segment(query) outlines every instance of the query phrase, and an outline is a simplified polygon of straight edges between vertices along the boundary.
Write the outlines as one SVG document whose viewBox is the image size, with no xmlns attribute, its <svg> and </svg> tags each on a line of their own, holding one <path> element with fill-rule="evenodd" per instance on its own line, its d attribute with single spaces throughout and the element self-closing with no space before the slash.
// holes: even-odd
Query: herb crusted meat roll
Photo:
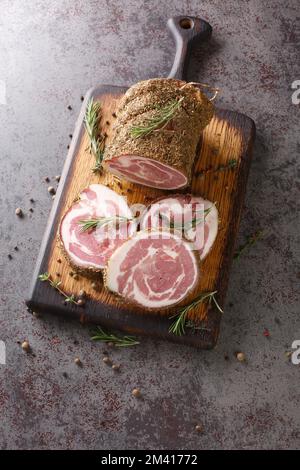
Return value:
<svg viewBox="0 0 300 470">
<path fill-rule="evenodd" d="M 173 79 L 153 79 L 140 82 L 130 88 L 121 99 L 113 132 L 112 137 L 105 150 L 104 159 L 104 166 L 114 174 L 133 182 L 156 188 L 169 190 L 183 188 L 189 184 L 198 141 L 201 132 L 210 121 L 213 115 L 213 105 L 203 92 L 192 84 Z"/>
</svg>

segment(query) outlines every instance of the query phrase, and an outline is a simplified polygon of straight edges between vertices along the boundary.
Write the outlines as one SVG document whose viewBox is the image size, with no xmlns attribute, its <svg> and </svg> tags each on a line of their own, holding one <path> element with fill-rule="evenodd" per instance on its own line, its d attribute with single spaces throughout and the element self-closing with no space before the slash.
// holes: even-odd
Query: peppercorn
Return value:
<svg viewBox="0 0 300 470">
<path fill-rule="evenodd" d="M 60 265 L 62 261 L 61 260 L 61 259 L 57 259 L 57 261 Z"/>
<path fill-rule="evenodd" d="M 78 274 L 76 273 L 73 274 L 73 279 L 76 280 L 80 279 L 79 278 Z"/>
<path fill-rule="evenodd" d="M 69 138 L 72 139 L 73 135 L 71 134 L 69 134 Z"/>
<path fill-rule="evenodd" d="M 107 343 L 108 347 L 112 348 L 113 346 L 114 348 L 114 343 L 113 342 L 109 342 Z"/>
<path fill-rule="evenodd" d="M 95 291 L 97 288 L 97 283 L 96 282 L 92 282 L 91 286 Z"/>
<path fill-rule="evenodd" d="M 72 110 L 72 106 L 70 105 L 68 105 L 68 110 Z"/>
<path fill-rule="evenodd" d="M 108 356 L 104 356 L 103 359 L 102 359 L 105 364 L 110 365 L 111 363 L 111 361 L 109 357 Z"/>
<path fill-rule="evenodd" d="M 48 192 L 53 195 L 55 195 L 56 191 L 54 187 L 53 186 L 49 186 L 48 188 Z"/>
<path fill-rule="evenodd" d="M 81 360 L 77 357 L 74 359 L 74 363 L 79 366 L 83 365 L 82 364 Z"/>
<path fill-rule="evenodd" d="M 8 254 L 8 259 L 10 260 L 14 259 L 13 258 L 11 254 Z"/>
<path fill-rule="evenodd" d="M 113 364 L 112 367 L 113 370 L 118 371 L 120 369 L 120 365 L 118 364 Z"/>
<path fill-rule="evenodd" d="M 17 216 L 22 217 L 23 216 L 23 212 L 21 208 L 18 207 L 15 211 L 15 213 Z"/>
<path fill-rule="evenodd" d="M 132 394 L 135 398 L 139 398 L 141 395 L 140 389 L 139 388 L 135 388 L 132 390 Z"/>
<path fill-rule="evenodd" d="M 198 432 L 202 432 L 203 431 L 203 427 L 199 424 L 198 423 L 195 427 L 195 430 Z"/>
<path fill-rule="evenodd" d="M 77 295 L 81 298 L 82 298 L 86 297 L 86 291 L 82 289 L 78 292 L 80 293 Z"/>
<path fill-rule="evenodd" d="M 84 96 L 81 96 L 81 101 L 84 101 Z"/>
<path fill-rule="evenodd" d="M 43 178 L 44 183 L 45 182 L 49 182 L 50 180 L 48 176 L 47 176 Z"/>
<path fill-rule="evenodd" d="M 34 211 L 34 209 L 33 208 L 29 208 L 29 210 L 32 214 Z"/>
<path fill-rule="evenodd" d="M 30 198 L 30 202 L 33 203 L 36 201 L 32 198 Z"/>
<path fill-rule="evenodd" d="M 19 249 L 18 246 L 15 246 L 14 249 L 16 251 L 20 250 Z"/>
<path fill-rule="evenodd" d="M 30 350 L 30 345 L 28 341 L 26 340 L 24 341 L 23 341 L 21 345 L 22 349 L 26 352 L 29 352 Z"/>
<path fill-rule="evenodd" d="M 237 360 L 240 362 L 244 362 L 246 358 L 244 353 L 242 352 L 238 352 L 236 355 Z"/>
<path fill-rule="evenodd" d="M 85 300 L 81 298 L 79 298 L 77 302 L 77 305 L 83 307 L 85 304 Z"/>
<path fill-rule="evenodd" d="M 109 125 L 110 125 L 110 123 L 107 119 L 106 124 Z"/>
<path fill-rule="evenodd" d="M 58 183 L 60 180 L 60 175 L 56 175 L 55 178 L 55 179 Z"/>
</svg>

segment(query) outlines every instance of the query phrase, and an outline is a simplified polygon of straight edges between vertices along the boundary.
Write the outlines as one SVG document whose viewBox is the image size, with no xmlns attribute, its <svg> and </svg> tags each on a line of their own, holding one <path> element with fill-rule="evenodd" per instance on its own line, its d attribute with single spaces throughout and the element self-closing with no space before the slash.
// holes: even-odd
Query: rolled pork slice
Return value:
<svg viewBox="0 0 300 470">
<path fill-rule="evenodd" d="M 185 187 L 190 183 L 193 165 L 201 132 L 210 121 L 213 115 L 213 106 L 204 93 L 194 86 L 183 81 L 171 79 L 153 79 L 140 82 L 129 89 L 121 100 L 117 113 L 117 117 L 110 141 L 106 147 L 104 155 L 104 165 L 107 170 L 120 177 L 135 183 L 160 189 L 172 190 Z M 168 122 L 164 122 L 148 134 L 137 137 L 133 135 L 132 131 L 134 127 L 147 125 L 152 119 L 157 117 L 160 111 L 166 106 L 181 101 Z"/>
<path fill-rule="evenodd" d="M 148 230 L 157 229 L 175 231 L 179 232 L 191 243 L 192 249 L 197 250 L 202 261 L 207 255 L 213 246 L 218 232 L 218 212 L 215 204 L 205 199 L 188 194 L 180 194 L 164 198 L 160 198 L 152 203 L 141 216 L 140 223 L 141 230 Z"/>
<path fill-rule="evenodd" d="M 182 237 L 162 231 L 142 231 L 137 233 L 114 252 L 108 262 L 107 268 L 104 276 L 106 287 L 111 291 L 126 299 L 127 302 L 137 304 L 147 309 L 162 309 L 179 303 L 194 289 L 198 282 L 199 274 L 197 258 L 190 246 Z"/>
<path fill-rule="evenodd" d="M 136 229 L 136 223 L 133 219 L 133 215 L 124 198 L 105 186 L 100 184 L 92 184 L 81 193 L 78 200 L 71 206 L 62 219 L 59 231 L 59 236 L 63 250 L 72 266 L 78 271 L 89 273 L 101 271 L 106 265 L 108 260 L 114 251 L 128 239 L 133 234 Z M 96 227 L 83 231 L 83 221 L 89 221 L 93 219 L 98 219 L 102 222 Z"/>
</svg>

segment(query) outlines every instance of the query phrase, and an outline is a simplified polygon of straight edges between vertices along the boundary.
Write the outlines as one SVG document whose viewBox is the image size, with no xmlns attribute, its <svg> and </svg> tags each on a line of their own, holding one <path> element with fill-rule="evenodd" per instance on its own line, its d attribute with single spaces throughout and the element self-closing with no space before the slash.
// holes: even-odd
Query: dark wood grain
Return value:
<svg viewBox="0 0 300 470">
<path fill-rule="evenodd" d="M 81 190 L 92 183 L 98 182 L 109 186 L 116 191 L 127 196 L 129 204 L 140 202 L 146 204 L 157 197 L 169 193 L 125 182 L 119 183 L 111 174 L 95 175 L 91 170 L 94 164 L 93 159 L 86 150 L 88 142 L 83 123 L 84 112 L 88 101 L 92 96 L 95 101 L 101 101 L 103 112 L 102 124 L 109 138 L 113 119 L 112 114 L 115 110 L 119 99 L 127 88 L 104 85 L 89 91 L 86 96 L 77 123 L 72 142 L 64 167 L 58 190 L 50 216 L 34 274 L 27 304 L 31 310 L 60 315 L 85 322 L 98 323 L 108 328 L 114 328 L 135 334 L 149 335 L 196 346 L 202 348 L 211 348 L 216 344 L 220 325 L 221 315 L 215 308 L 211 308 L 206 304 L 201 304 L 189 314 L 202 328 L 193 333 L 189 329 L 184 336 L 178 337 L 168 332 L 171 321 L 169 318 L 171 310 L 150 313 L 140 308 L 126 306 L 122 301 L 106 291 L 99 279 L 99 288 L 95 291 L 91 286 L 91 280 L 82 276 L 77 280 L 69 275 L 71 269 L 61 252 L 57 239 L 57 231 L 62 216 Z M 217 290 L 219 304 L 224 305 L 230 267 L 245 193 L 255 129 L 253 121 L 240 113 L 218 109 L 215 116 L 202 134 L 197 154 L 191 190 L 195 194 L 217 202 L 220 218 L 220 228 L 214 247 L 201 266 L 202 275 L 198 287 L 198 292 Z M 59 272 L 63 290 L 70 294 L 78 294 L 82 288 L 88 293 L 89 297 L 84 309 L 72 304 L 64 305 L 62 296 L 47 284 L 37 280 L 38 274 L 49 271 L 53 277 Z M 203 175 L 203 171 L 210 167 L 216 169 L 221 165 L 225 166 L 233 157 L 238 162 L 234 170 L 226 170 L 221 172 L 211 171 Z M 184 70 L 185 55 L 182 56 L 180 70 Z"/>
<path fill-rule="evenodd" d="M 168 78 L 184 79 L 185 81 L 192 47 L 196 43 L 198 44 L 210 38 L 212 31 L 211 25 L 205 21 L 199 18 L 188 16 L 177 16 L 169 19 L 167 24 L 169 29 L 174 37 L 176 50 L 175 55 L 174 62 Z"/>
</svg>

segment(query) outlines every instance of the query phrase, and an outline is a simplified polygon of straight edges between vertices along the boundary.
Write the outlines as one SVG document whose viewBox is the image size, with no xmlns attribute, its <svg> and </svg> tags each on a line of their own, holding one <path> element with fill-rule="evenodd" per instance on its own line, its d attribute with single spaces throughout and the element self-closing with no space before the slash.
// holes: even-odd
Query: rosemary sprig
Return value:
<svg viewBox="0 0 300 470">
<path fill-rule="evenodd" d="M 94 155 L 95 159 L 95 165 L 93 169 L 94 172 L 100 171 L 102 168 L 102 162 L 104 153 L 104 149 L 105 137 L 101 134 L 100 130 L 101 110 L 101 104 L 98 102 L 94 102 L 92 97 L 87 105 L 84 121 L 85 127 L 90 140 L 89 151 Z"/>
<path fill-rule="evenodd" d="M 73 294 L 69 296 L 69 295 L 64 292 L 59 286 L 61 285 L 61 281 L 51 279 L 51 275 L 47 272 L 40 274 L 38 277 L 39 280 L 43 282 L 49 282 L 50 285 L 55 289 L 65 298 L 65 302 L 70 303 L 72 303 L 78 305 L 78 303 L 75 299 L 74 295 Z"/>
<path fill-rule="evenodd" d="M 205 175 L 205 174 L 212 173 L 222 172 L 227 170 L 234 169 L 237 165 L 238 163 L 236 159 L 231 159 L 224 165 L 222 164 L 214 168 L 207 168 L 196 173 L 195 176 L 197 177 L 201 177 Z"/>
<path fill-rule="evenodd" d="M 140 344 L 140 342 L 133 336 L 118 336 L 114 334 L 105 332 L 101 327 L 98 327 L 91 338 L 92 340 L 106 342 L 110 342 L 114 344 L 115 346 L 120 347 L 134 346 L 135 345 Z"/>
<path fill-rule="evenodd" d="M 131 130 L 131 134 L 133 138 L 146 137 L 154 131 L 159 129 L 160 130 L 164 128 L 170 121 L 174 116 L 176 112 L 179 108 L 184 97 L 182 97 L 178 100 L 173 100 L 168 103 L 163 107 L 157 108 L 157 113 L 151 118 L 147 119 L 143 125 L 136 126 L 132 126 Z"/>
<path fill-rule="evenodd" d="M 185 334 L 185 330 L 187 317 L 188 312 L 194 308 L 199 304 L 207 300 L 210 305 L 212 301 L 220 312 L 223 313 L 223 311 L 219 305 L 215 297 L 216 291 L 211 291 L 213 292 L 208 292 L 200 294 L 197 298 L 188 305 L 181 308 L 178 313 L 177 313 L 169 318 L 171 319 L 176 317 L 176 320 L 170 325 L 169 332 L 174 334 L 178 336 Z"/>
<path fill-rule="evenodd" d="M 261 230 L 257 230 L 254 234 L 248 237 L 246 243 L 240 246 L 234 255 L 234 259 L 239 259 L 242 253 L 249 248 L 255 244 L 258 240 L 262 238 L 263 234 L 263 231 Z"/>
<path fill-rule="evenodd" d="M 180 228 L 184 229 L 189 228 L 189 224 L 190 225 L 192 229 L 194 227 L 205 220 L 206 216 L 208 215 L 212 208 L 212 206 L 202 211 L 198 211 L 194 212 L 196 213 L 200 212 L 204 214 L 204 219 L 195 217 L 190 221 L 183 223 L 185 224 L 177 223 L 177 224 L 173 221 L 171 220 L 164 214 L 159 213 L 159 217 L 161 220 L 164 219 L 170 224 L 170 228 Z"/>
<path fill-rule="evenodd" d="M 212 332 L 211 331 L 211 329 L 200 326 L 202 325 L 197 325 L 194 321 L 190 320 L 187 320 L 185 324 L 186 329 L 187 328 L 190 328 L 193 332 L 201 330 L 202 331 Z"/>
<path fill-rule="evenodd" d="M 88 219 L 78 221 L 78 222 L 81 226 L 81 231 L 84 232 L 93 229 L 99 228 L 113 222 L 123 222 L 133 220 L 123 216 L 116 216 L 112 217 L 103 217 Z"/>
</svg>

